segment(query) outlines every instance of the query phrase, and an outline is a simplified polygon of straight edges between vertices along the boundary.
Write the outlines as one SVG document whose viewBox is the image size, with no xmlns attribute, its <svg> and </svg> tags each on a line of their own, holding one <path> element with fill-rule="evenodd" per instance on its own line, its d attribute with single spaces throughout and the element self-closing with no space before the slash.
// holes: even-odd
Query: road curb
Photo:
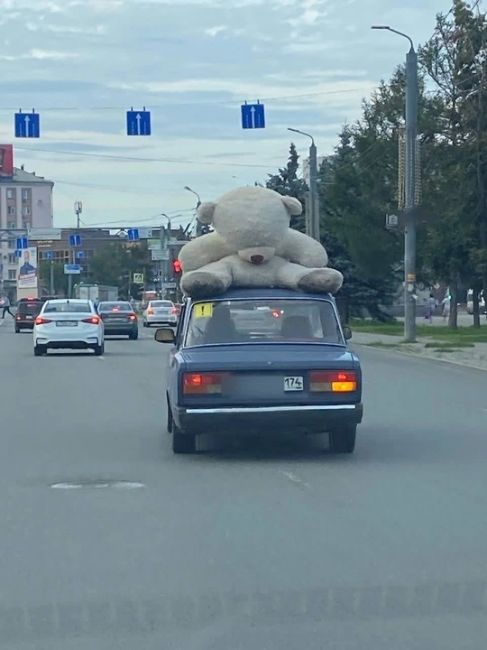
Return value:
<svg viewBox="0 0 487 650">
<path fill-rule="evenodd" d="M 487 372 L 487 368 L 462 362 L 457 360 L 436 358 L 437 357 L 432 357 L 422 354 L 417 354 L 413 352 L 404 352 L 394 349 L 394 350 L 385 348 L 380 346 L 375 346 L 370 344 L 360 343 L 354 343 L 355 346 L 371 348 L 382 351 L 382 352 L 396 354 L 405 357 L 412 357 L 424 360 L 454 365 L 465 368 L 473 369 L 479 371 Z"/>
</svg>

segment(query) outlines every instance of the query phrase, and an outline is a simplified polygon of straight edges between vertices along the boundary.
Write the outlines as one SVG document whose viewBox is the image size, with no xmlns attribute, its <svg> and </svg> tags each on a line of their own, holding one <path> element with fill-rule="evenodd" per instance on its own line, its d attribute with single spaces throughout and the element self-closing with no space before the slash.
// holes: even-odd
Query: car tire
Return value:
<svg viewBox="0 0 487 650">
<path fill-rule="evenodd" d="M 19 327 L 15 327 L 15 333 L 20 333 L 21 331 Z"/>
<path fill-rule="evenodd" d="M 45 346 L 35 345 L 34 348 L 34 355 L 37 356 L 42 356 L 46 354 L 47 354 L 47 349 Z"/>
<path fill-rule="evenodd" d="M 184 434 L 173 425 L 172 440 L 172 448 L 174 454 L 190 454 L 195 452 L 196 448 L 196 436 L 192 434 Z"/>
<path fill-rule="evenodd" d="M 129 339 L 132 340 L 137 340 L 138 338 L 138 332 L 134 332 L 129 334 Z"/>
<path fill-rule="evenodd" d="M 94 350 L 95 356 L 102 356 L 104 353 L 104 343 L 100 344 L 102 345 L 97 345 L 93 348 Z"/>
<path fill-rule="evenodd" d="M 148 325 L 144 320 L 143 325 L 143 327 L 146 328 L 148 327 Z"/>
<path fill-rule="evenodd" d="M 330 431 L 329 435 L 331 452 L 340 454 L 349 453 L 347 454 L 353 453 L 355 446 L 357 424 L 349 424 L 337 427 Z"/>
</svg>

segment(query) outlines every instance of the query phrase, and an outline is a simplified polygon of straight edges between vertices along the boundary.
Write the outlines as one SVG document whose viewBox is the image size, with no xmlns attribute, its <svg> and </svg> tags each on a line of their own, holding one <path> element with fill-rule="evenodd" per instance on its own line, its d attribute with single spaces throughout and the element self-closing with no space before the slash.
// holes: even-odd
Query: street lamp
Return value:
<svg viewBox="0 0 487 650">
<path fill-rule="evenodd" d="M 195 207 L 196 212 L 197 211 L 201 204 L 201 199 L 199 194 L 191 188 L 188 186 L 184 186 L 184 189 L 195 195 L 197 198 L 197 203 Z M 202 224 L 196 219 L 196 236 L 201 236 L 199 235 L 205 234 L 205 230 Z"/>
<path fill-rule="evenodd" d="M 416 305 L 415 294 L 416 272 L 416 218 L 414 212 L 416 201 L 416 170 L 417 162 L 416 151 L 417 129 L 418 95 L 418 84 L 417 80 L 418 70 L 417 56 L 411 37 L 386 25 L 374 25 L 372 29 L 390 31 L 408 40 L 410 48 L 406 56 L 405 124 L 406 128 L 405 156 L 406 160 L 405 169 L 405 232 L 404 255 L 404 303 L 405 307 L 404 334 L 405 341 L 413 343 L 416 339 Z"/>
<path fill-rule="evenodd" d="M 317 150 L 313 136 L 305 132 L 298 129 L 288 127 L 289 131 L 300 134 L 311 139 L 311 144 L 309 150 L 309 188 L 308 207 L 306 217 L 306 234 L 320 242 L 320 220 L 319 199 L 317 187 L 317 177 L 318 173 L 317 164 Z"/>
</svg>

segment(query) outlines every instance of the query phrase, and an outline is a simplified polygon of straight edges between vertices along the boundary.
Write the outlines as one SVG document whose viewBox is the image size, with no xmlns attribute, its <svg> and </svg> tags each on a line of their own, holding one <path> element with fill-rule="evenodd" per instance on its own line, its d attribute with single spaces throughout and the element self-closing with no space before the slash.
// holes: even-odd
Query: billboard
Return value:
<svg viewBox="0 0 487 650">
<path fill-rule="evenodd" d="M 29 247 L 20 251 L 21 255 L 18 260 L 17 283 L 17 289 L 36 289 L 38 285 L 38 273 L 37 252 L 37 248 L 33 247 Z"/>
<path fill-rule="evenodd" d="M 0 144 L 0 177 L 13 177 L 14 170 L 13 163 L 13 145 L 5 144 Z"/>
</svg>

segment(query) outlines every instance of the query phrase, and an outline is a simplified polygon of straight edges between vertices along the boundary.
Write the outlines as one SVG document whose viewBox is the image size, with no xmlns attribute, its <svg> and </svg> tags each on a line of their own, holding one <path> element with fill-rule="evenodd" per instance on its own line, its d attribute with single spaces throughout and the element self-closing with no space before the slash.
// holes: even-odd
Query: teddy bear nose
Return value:
<svg viewBox="0 0 487 650">
<path fill-rule="evenodd" d="M 256 264 L 256 265 L 260 264 L 264 261 L 264 257 L 261 255 L 252 255 L 250 259 L 251 263 Z"/>
</svg>

